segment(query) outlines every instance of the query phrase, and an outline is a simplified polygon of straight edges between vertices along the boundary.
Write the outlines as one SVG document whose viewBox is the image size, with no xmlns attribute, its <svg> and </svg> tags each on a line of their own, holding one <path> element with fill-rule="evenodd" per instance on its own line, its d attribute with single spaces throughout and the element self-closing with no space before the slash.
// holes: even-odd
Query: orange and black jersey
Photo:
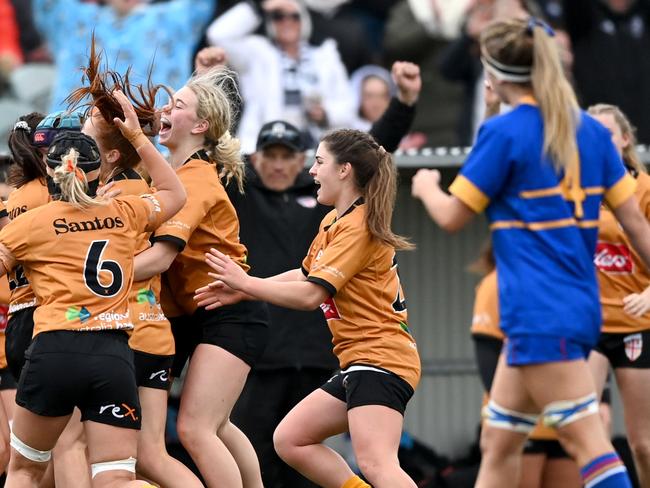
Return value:
<svg viewBox="0 0 650 488">
<path fill-rule="evenodd" d="M 352 364 L 369 365 L 385 369 L 401 377 L 415 389 L 419 381 L 421 369 L 420 360 L 415 342 L 409 331 L 406 304 L 400 283 L 394 249 L 374 238 L 369 232 L 365 219 L 366 205 L 358 201 L 338 219 L 334 210 L 325 217 L 302 265 L 302 270 L 309 281 L 324 287 L 331 296 L 321 306 L 333 336 L 334 352 L 338 358 L 342 369 Z"/>
<path fill-rule="evenodd" d="M 174 354 L 174 341 L 170 325 L 165 316 L 160 305 L 160 274 L 150 278 L 133 283 L 129 297 L 130 316 L 134 326 L 134 330 L 129 339 L 129 346 L 133 349 L 144 353 L 169 356 Z M 122 191 L 121 195 L 141 195 L 151 192 L 149 186 L 139 173 L 133 169 L 126 169 L 114 176 L 108 181 L 114 183 L 114 188 Z M 150 247 L 149 237 L 150 233 L 146 232 L 139 235 L 135 253 L 136 255 Z"/>
<path fill-rule="evenodd" d="M 11 192 L 7 201 L 7 211 L 9 218 L 13 220 L 20 215 L 28 211 L 39 207 L 46 204 L 50 201 L 50 197 L 47 185 L 45 181 L 41 179 L 35 179 L 28 182 Z M 22 265 L 18 264 L 7 275 L 11 292 L 9 311 L 10 314 L 25 308 L 36 306 L 36 299 L 33 291 L 24 273 Z"/>
<path fill-rule="evenodd" d="M 8 215 L 8 214 L 5 203 L 0 200 L 0 218 L 7 217 Z"/>
<path fill-rule="evenodd" d="M 650 274 L 642 260 L 633 248 L 629 239 L 619 224 L 611 210 L 603 206 L 600 213 L 598 239 L 594 262 L 596 266 L 599 283 L 603 318 L 602 331 L 608 333 L 631 333 L 650 329 L 650 312 L 638 318 L 626 313 L 623 308 L 623 299 L 628 295 L 641 292 L 650 285 Z M 636 179 L 636 188 L 635 193 L 642 213 L 650 220 L 650 175 L 641 172 Z"/>
<path fill-rule="evenodd" d="M 499 326 L 498 292 L 497 273 L 495 269 L 483 277 L 476 289 L 473 314 L 471 330 L 471 334 L 480 334 L 489 336 L 500 340 L 504 340 L 504 335 Z"/>
<path fill-rule="evenodd" d="M 6 368 L 7 364 L 5 350 L 5 332 L 8 320 L 8 308 L 10 297 L 10 293 L 8 280 L 0 277 L 0 369 Z"/>
<path fill-rule="evenodd" d="M 247 252 L 245 246 L 239 242 L 239 223 L 236 212 L 220 180 L 216 165 L 210 161 L 205 151 L 197 151 L 177 171 L 177 175 L 185 187 L 188 197 L 186 204 L 174 217 L 163 224 L 154 234 L 152 241 L 165 241 L 178 245 L 179 253 L 163 278 L 164 285 L 169 289 L 163 291 L 163 308 L 168 316 L 193 313 L 196 307 L 193 297 L 196 289 L 213 281 L 208 274 L 212 269 L 205 263 L 205 254 L 212 247 L 228 255 L 244 269 L 248 270 L 246 259 Z"/>
<path fill-rule="evenodd" d="M 139 235 L 155 228 L 160 224 L 161 206 L 155 195 L 143 195 L 142 197 L 130 196 L 119 197 L 103 205 L 81 210 L 66 202 L 54 201 L 19 216 L 0 231 L 0 243 L 4 246 L 0 253 L 0 259 L 7 270 L 16 263 L 21 263 L 36 295 L 38 306 L 34 314 L 34 334 L 52 330 L 84 330 L 133 329 L 127 301 L 133 279 L 133 258 Z"/>
</svg>

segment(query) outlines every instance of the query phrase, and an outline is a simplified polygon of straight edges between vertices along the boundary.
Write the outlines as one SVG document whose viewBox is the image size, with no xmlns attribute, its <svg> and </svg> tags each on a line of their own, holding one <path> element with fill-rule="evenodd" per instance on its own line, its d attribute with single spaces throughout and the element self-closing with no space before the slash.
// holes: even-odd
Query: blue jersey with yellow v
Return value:
<svg viewBox="0 0 650 488">
<path fill-rule="evenodd" d="M 597 238 L 599 208 L 603 199 L 614 209 L 634 194 L 635 182 L 627 173 L 611 141 L 611 134 L 595 120 L 581 112 L 577 134 L 578 156 L 563 170 L 557 170 L 550 159 L 543 155 L 543 121 L 539 107 L 522 103 L 510 112 L 486 121 L 480 129 L 476 143 L 459 175 L 450 187 L 450 192 L 479 214 L 486 209 L 493 236 L 495 258 L 497 262 L 501 326 L 508 337 L 530 334 L 569 338 L 587 345 L 595 344 L 600 330 L 601 316 L 597 282 L 593 259 Z"/>
</svg>

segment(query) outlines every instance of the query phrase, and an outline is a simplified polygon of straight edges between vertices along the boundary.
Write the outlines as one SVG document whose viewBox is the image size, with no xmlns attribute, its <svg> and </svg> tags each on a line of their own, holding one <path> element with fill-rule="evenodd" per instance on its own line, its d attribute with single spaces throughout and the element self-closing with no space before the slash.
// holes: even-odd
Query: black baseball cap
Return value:
<svg viewBox="0 0 650 488">
<path fill-rule="evenodd" d="M 296 127 L 289 123 L 281 120 L 276 120 L 263 125 L 258 135 L 256 150 L 261 150 L 272 145 L 281 145 L 289 148 L 295 151 L 300 152 L 304 150 L 302 136 L 300 132 Z"/>
</svg>

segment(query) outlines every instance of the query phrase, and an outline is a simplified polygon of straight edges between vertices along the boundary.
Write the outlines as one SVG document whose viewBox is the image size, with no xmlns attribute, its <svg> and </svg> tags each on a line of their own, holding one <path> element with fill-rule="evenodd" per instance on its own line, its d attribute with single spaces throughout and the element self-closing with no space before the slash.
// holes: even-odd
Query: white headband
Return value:
<svg viewBox="0 0 650 488">
<path fill-rule="evenodd" d="M 519 83 L 529 82 L 532 77 L 532 66 L 522 66 L 506 65 L 497 61 L 493 58 L 485 51 L 483 51 L 481 58 L 482 63 L 485 69 L 498 79 L 504 81 Z"/>
</svg>

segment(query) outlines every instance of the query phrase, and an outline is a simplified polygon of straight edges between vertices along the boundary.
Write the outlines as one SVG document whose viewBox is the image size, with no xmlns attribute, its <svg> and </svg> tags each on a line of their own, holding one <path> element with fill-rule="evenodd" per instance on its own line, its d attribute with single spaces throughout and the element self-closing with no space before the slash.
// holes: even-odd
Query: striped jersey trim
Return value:
<svg viewBox="0 0 650 488">
<path fill-rule="evenodd" d="M 390 372 L 380 368 L 370 366 L 360 365 L 352 365 L 345 369 L 341 370 L 341 374 L 345 374 L 357 371 L 371 371 L 386 374 L 394 374 Z"/>
<path fill-rule="evenodd" d="M 533 190 L 526 190 L 519 192 L 519 196 L 524 199 L 531 199 L 562 195 L 563 193 L 561 186 L 557 186 Z M 605 192 L 605 188 L 601 186 L 595 186 L 593 187 L 584 187 L 583 190 L 585 194 L 590 196 L 604 194 Z M 568 196 L 564 194 L 565 198 Z"/>
<path fill-rule="evenodd" d="M 573 218 L 566 218 L 564 219 L 554 220 L 539 222 L 526 222 L 519 220 L 505 220 L 495 221 L 490 224 L 490 230 L 519 229 L 525 229 L 535 231 L 549 230 L 566 227 L 576 226 L 580 228 L 598 228 L 598 220 L 587 220 L 577 221 Z"/>
</svg>

